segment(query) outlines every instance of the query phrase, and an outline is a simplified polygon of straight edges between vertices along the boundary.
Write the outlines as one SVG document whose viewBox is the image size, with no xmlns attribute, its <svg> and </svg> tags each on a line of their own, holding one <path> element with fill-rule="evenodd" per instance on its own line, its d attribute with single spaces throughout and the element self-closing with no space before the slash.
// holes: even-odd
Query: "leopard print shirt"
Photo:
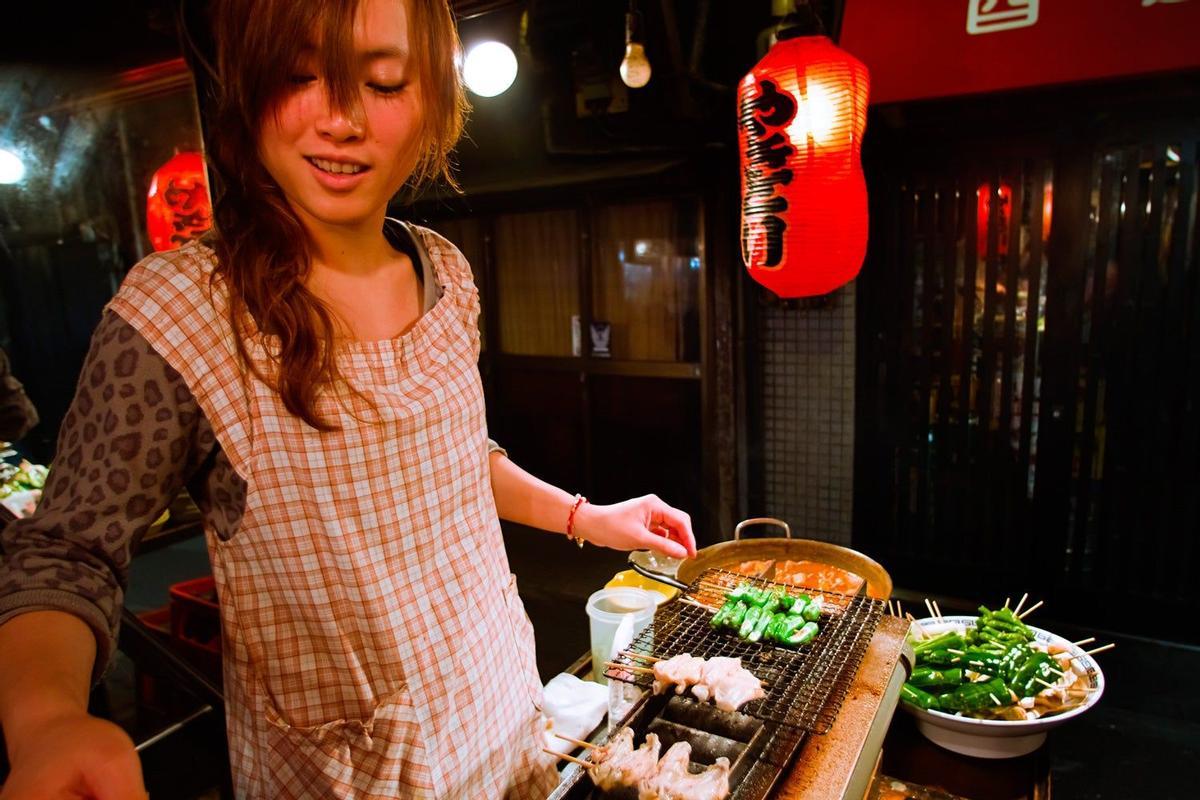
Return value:
<svg viewBox="0 0 1200 800">
<path fill-rule="evenodd" d="M 96 636 L 97 652 L 93 679 L 101 677 L 115 649 L 121 609 L 133 555 L 143 535 L 185 485 L 199 508 L 206 526 L 226 541 L 236 533 L 244 511 L 247 487 L 216 440 L 210 424 L 183 379 L 136 330 L 114 312 L 106 310 L 95 333 L 78 382 L 77 393 L 60 429 L 56 457 L 35 515 L 10 523 L 0 534 L 0 625 L 20 614 L 38 610 L 58 610 L 74 614 L 88 624 Z M 442 293 L 432 264 L 423 248 L 410 254 L 422 277 L 432 275 L 436 280 L 423 282 L 424 310 L 430 310 Z M 489 452 L 507 453 L 493 441 L 489 440 Z"/>
<path fill-rule="evenodd" d="M 96 677 L 102 673 L 113 651 L 132 555 L 145 532 L 185 484 L 209 525 L 221 538 L 229 538 L 237 529 L 245 506 L 246 486 L 217 443 L 211 426 L 179 373 L 172 369 L 141 335 L 114 312 L 106 311 L 94 334 L 73 401 L 60 430 L 56 458 L 36 514 L 10 523 L 0 536 L 0 624 L 23 612 L 52 609 L 76 614 L 92 628 L 97 640 Z"/>
</svg>

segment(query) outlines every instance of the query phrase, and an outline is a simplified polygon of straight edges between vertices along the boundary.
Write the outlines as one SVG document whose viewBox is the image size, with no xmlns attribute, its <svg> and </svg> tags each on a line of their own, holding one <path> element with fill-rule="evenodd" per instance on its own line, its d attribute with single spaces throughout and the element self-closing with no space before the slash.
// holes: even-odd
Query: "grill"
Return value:
<svg viewBox="0 0 1200 800">
<path fill-rule="evenodd" d="M 726 712 L 672 695 L 651 695 L 647 693 L 635 705 L 622 724 L 634 728 L 636 744 L 641 745 L 647 733 L 655 733 L 661 741 L 663 754 L 674 742 L 687 741 L 692 745 L 692 771 L 711 765 L 721 755 L 731 760 L 730 800 L 763 800 L 768 796 L 807 734 L 801 729 L 763 721 L 747 714 Z M 571 765 L 565 779 L 548 800 L 636 800 L 636 790 L 624 789 L 605 793 L 594 787 L 582 768 Z"/>
<path fill-rule="evenodd" d="M 728 632 L 713 630 L 709 624 L 712 612 L 691 603 L 697 602 L 714 609 L 723 604 L 725 594 L 744 581 L 765 588 L 796 592 L 797 588 L 714 568 L 698 576 L 679 601 L 663 604 L 651 624 L 640 633 L 628 650 L 638 654 L 665 658 L 684 653 L 707 658 L 721 656 L 742 658 L 742 664 L 766 684 L 766 697 L 746 704 L 740 711 L 760 720 L 816 734 L 829 732 L 882 615 L 883 602 L 862 595 L 850 596 L 804 589 L 824 596 L 827 609 L 820 619 L 821 631 L 815 640 L 795 651 L 765 643 L 749 643 Z M 650 674 L 612 667 L 605 675 L 648 690 L 654 680 Z M 627 655 L 618 655 L 616 664 L 645 667 L 645 661 Z"/>
</svg>

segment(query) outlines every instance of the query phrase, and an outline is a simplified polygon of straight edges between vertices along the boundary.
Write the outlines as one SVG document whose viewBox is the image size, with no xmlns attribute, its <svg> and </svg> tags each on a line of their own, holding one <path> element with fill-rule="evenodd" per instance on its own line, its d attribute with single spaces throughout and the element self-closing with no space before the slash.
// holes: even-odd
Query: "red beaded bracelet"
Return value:
<svg viewBox="0 0 1200 800">
<path fill-rule="evenodd" d="M 574 527 L 575 517 L 578 510 L 582 505 L 589 501 L 580 494 L 576 494 L 574 500 L 567 522 L 566 535 L 569 540 L 573 541 L 582 549 L 585 540 L 581 537 L 574 536 Z"/>
</svg>

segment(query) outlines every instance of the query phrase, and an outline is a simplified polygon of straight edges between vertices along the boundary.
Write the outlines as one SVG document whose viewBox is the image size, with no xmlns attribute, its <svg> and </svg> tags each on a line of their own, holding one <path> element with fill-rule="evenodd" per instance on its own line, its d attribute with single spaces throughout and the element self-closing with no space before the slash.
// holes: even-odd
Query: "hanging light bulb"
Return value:
<svg viewBox="0 0 1200 800">
<path fill-rule="evenodd" d="M 629 88 L 642 88 L 649 82 L 652 72 L 650 63 L 646 56 L 641 39 L 640 27 L 641 19 L 640 15 L 636 10 L 636 0 L 630 0 L 630 10 L 626 15 L 626 47 L 624 57 L 618 69 L 622 80 Z"/>
<path fill-rule="evenodd" d="M 518 69 L 517 60 L 511 48 L 501 42 L 486 41 L 473 46 L 466 54 L 463 67 L 463 78 L 467 88 L 475 94 L 484 97 L 494 97 L 506 91 L 514 82 Z"/>
</svg>

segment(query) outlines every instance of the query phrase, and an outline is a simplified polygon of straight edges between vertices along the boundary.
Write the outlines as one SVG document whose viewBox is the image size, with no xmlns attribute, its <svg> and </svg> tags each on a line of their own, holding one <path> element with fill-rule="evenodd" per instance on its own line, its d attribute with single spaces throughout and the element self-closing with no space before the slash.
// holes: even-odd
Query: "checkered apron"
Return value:
<svg viewBox="0 0 1200 800">
<path fill-rule="evenodd" d="M 228 731 L 236 795 L 247 798 L 545 797 L 557 783 L 551 760 L 540 752 L 542 720 L 532 630 L 508 567 L 490 483 L 484 404 L 478 369 L 478 299 L 469 267 L 457 248 L 431 231 L 414 227 L 435 265 L 445 293 L 406 335 L 387 341 L 346 343 L 338 364 L 352 391 L 320 398 L 319 413 L 340 423 L 341 430 L 320 434 L 291 414 L 267 385 L 244 374 L 238 363 L 220 285 L 210 289 L 213 252 L 197 243 L 146 259 L 132 270 L 111 305 L 181 374 L 249 490 L 241 526 L 228 542 L 206 532 L 222 615 Z M 258 334 L 248 341 L 252 357 L 267 370 L 271 339 Z"/>
</svg>

